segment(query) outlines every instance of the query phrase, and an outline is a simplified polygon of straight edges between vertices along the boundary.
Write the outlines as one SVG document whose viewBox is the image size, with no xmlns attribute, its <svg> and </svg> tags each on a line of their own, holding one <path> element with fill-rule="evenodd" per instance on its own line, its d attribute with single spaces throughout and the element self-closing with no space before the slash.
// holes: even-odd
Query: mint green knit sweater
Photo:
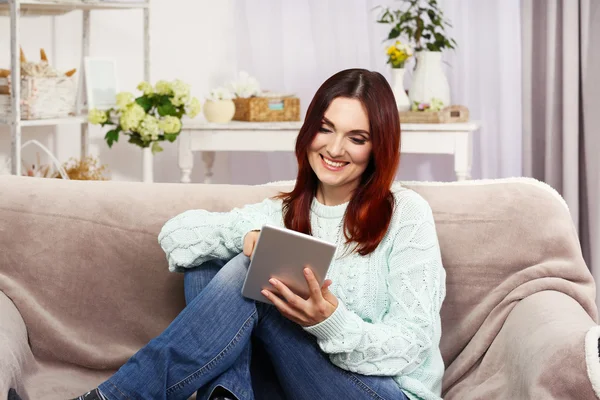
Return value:
<svg viewBox="0 0 600 400">
<path fill-rule="evenodd" d="M 333 281 L 330 289 L 340 301 L 336 311 L 325 321 L 304 329 L 316 337 L 322 350 L 329 355 L 332 362 L 343 369 L 361 374 L 392 376 L 411 399 L 440 399 L 444 366 L 439 347 L 441 332 L 440 310 L 445 294 L 445 272 L 442 266 L 439 246 L 431 210 L 427 202 L 416 193 L 395 184 L 392 189 L 395 199 L 395 209 L 389 229 L 376 250 L 364 257 L 346 248 L 341 227 L 347 204 L 326 207 L 314 199 L 311 210 L 311 227 L 314 236 L 339 245 L 327 277 Z M 171 271 L 181 271 L 213 259 L 229 259 L 241 252 L 244 234 L 265 224 L 283 226 L 281 201 L 267 199 L 260 203 L 223 213 L 194 210 L 187 211 L 168 221 L 160 232 L 159 242 L 166 254 Z"/>
</svg>

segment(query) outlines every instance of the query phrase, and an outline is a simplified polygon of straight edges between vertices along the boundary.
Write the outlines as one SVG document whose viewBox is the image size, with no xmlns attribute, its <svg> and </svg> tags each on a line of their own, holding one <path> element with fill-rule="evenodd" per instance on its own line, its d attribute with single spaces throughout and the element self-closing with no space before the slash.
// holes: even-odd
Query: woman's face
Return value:
<svg viewBox="0 0 600 400">
<path fill-rule="evenodd" d="M 365 109 L 359 100 L 348 98 L 341 97 L 334 99 L 324 114 L 321 126 L 310 147 L 308 154 L 308 158 L 310 165 L 325 189 L 331 189 L 345 187 L 353 191 L 358 185 L 361 177 L 368 165 L 371 156 L 372 146 L 369 129 L 369 120 Z"/>
</svg>

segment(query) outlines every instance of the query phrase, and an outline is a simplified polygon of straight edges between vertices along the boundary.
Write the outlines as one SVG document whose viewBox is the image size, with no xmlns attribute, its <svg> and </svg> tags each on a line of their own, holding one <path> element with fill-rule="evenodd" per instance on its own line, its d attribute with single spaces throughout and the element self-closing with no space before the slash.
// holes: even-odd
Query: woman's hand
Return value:
<svg viewBox="0 0 600 400">
<path fill-rule="evenodd" d="M 249 231 L 245 236 L 243 242 L 243 254 L 251 258 L 257 241 L 260 233 L 260 231 Z"/>
<path fill-rule="evenodd" d="M 269 282 L 273 285 L 276 290 L 285 300 L 283 300 L 274 293 L 264 289 L 261 293 L 272 302 L 282 315 L 304 327 L 315 325 L 327 319 L 336 310 L 338 303 L 338 299 L 328 290 L 332 280 L 326 280 L 321 289 L 312 271 L 308 267 L 304 269 L 304 274 L 309 287 L 310 297 L 306 300 L 295 294 L 285 285 L 281 282 L 273 278 Z"/>
</svg>

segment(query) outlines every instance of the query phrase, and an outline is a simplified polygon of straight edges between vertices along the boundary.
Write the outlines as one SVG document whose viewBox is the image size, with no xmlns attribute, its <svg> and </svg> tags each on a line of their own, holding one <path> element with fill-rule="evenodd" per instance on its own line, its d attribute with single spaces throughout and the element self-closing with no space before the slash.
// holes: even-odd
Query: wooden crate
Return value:
<svg viewBox="0 0 600 400">
<path fill-rule="evenodd" d="M 64 117 L 74 115 L 76 111 L 77 91 L 77 81 L 75 77 L 31 77 L 27 76 L 21 78 L 21 119 L 25 120 L 55 118 Z M 11 114 L 10 81 L 10 77 L 6 78 L 0 78 L 0 117 L 8 118 Z"/>
<path fill-rule="evenodd" d="M 233 99 L 235 106 L 235 113 L 233 119 L 240 121 L 265 122 L 288 121 L 300 121 L 300 103 L 299 98 L 295 97 L 272 98 L 262 97 L 251 97 L 249 98 L 237 98 Z"/>
<path fill-rule="evenodd" d="M 436 112 L 420 111 L 411 111 L 399 112 L 400 120 L 401 123 L 452 123 L 465 122 L 469 121 L 469 111 L 467 107 L 458 105 L 454 105 L 443 108 L 441 111 Z"/>
</svg>

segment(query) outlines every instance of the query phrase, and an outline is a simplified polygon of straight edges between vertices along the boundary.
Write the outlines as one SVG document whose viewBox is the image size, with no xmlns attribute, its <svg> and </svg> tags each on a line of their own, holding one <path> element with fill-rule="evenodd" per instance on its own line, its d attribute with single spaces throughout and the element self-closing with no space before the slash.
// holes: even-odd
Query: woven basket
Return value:
<svg viewBox="0 0 600 400">
<path fill-rule="evenodd" d="M 76 110 L 77 86 L 77 81 L 75 77 L 65 77 L 67 76 L 49 78 L 45 77 L 30 77 L 28 76 L 21 79 L 21 119 L 25 120 L 38 119 L 59 118 L 74 115 Z M 9 117 L 11 113 L 10 84 L 10 78 L 0 78 L 0 117 Z"/>
<path fill-rule="evenodd" d="M 456 123 L 469 121 L 469 111 L 467 107 L 459 105 L 454 105 L 443 108 L 441 111 L 436 112 L 408 111 L 399 113 L 401 123 Z"/>
<path fill-rule="evenodd" d="M 263 122 L 292 121 L 300 121 L 300 103 L 299 98 L 293 97 L 274 98 L 258 97 L 252 97 L 250 98 L 237 98 L 233 99 L 236 109 L 233 119 L 240 121 Z"/>
</svg>

